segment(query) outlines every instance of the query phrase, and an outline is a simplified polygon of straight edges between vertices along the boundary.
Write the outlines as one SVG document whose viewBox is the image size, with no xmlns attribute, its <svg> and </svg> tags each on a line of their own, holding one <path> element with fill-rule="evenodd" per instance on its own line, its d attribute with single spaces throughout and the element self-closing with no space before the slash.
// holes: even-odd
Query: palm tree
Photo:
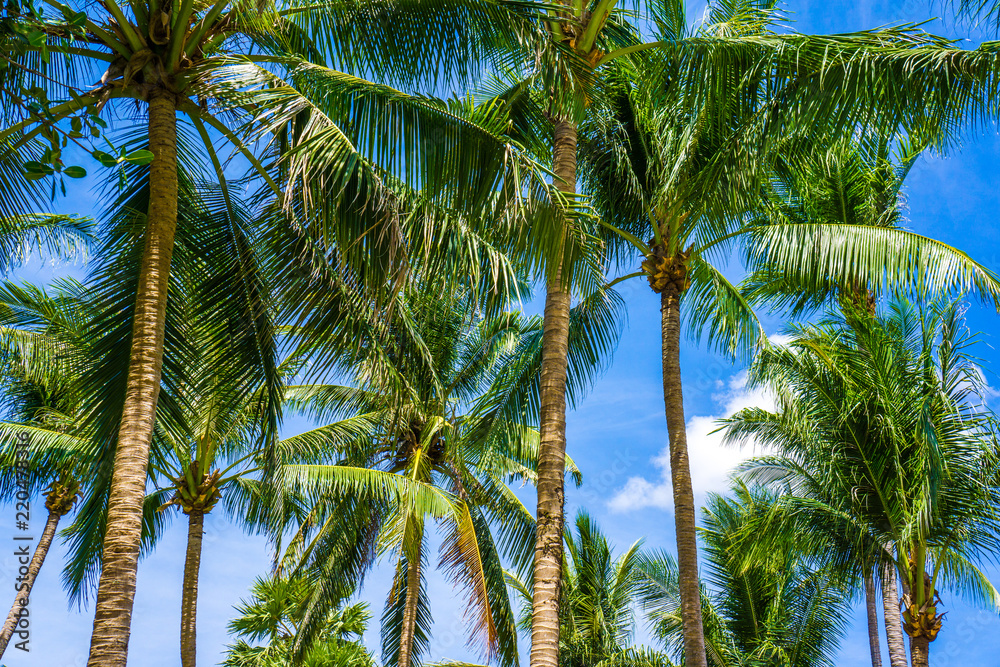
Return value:
<svg viewBox="0 0 1000 667">
<path fill-rule="evenodd" d="M 894 143 L 894 137 L 874 136 L 860 141 L 854 138 L 823 146 L 793 161 L 781 160 L 777 162 L 761 209 L 755 213 L 760 224 L 800 225 L 799 230 L 815 224 L 832 224 L 874 235 L 882 234 L 881 230 L 904 229 L 906 204 L 903 189 L 906 177 L 927 146 L 926 139 L 914 137 Z M 787 309 L 790 315 L 796 316 L 835 301 L 846 314 L 857 304 L 873 312 L 886 286 L 868 272 L 859 270 L 844 283 L 844 276 L 822 274 L 810 268 L 787 272 L 787 256 L 777 266 L 766 263 L 774 257 L 768 250 L 750 256 L 751 272 L 745 283 L 750 301 Z M 914 286 L 896 281 L 896 288 Z M 897 272 L 907 270 L 905 266 L 892 269 Z"/>
<path fill-rule="evenodd" d="M 253 178 L 299 226 L 320 227 L 326 239 L 349 238 L 339 247 L 371 274 L 388 268 L 370 259 L 379 252 L 400 261 L 391 203 L 399 196 L 390 186 L 404 177 L 425 186 L 427 198 L 476 210 L 521 199 L 526 184 L 542 175 L 495 131 L 495 115 L 484 125 L 441 103 L 410 96 L 346 73 L 352 68 L 407 80 L 498 47 L 497 32 L 483 30 L 483 22 L 499 13 L 510 24 L 513 11 L 499 11 L 493 3 L 456 2 L 440 21 L 415 21 L 419 3 L 387 6 L 383 3 L 257 2 L 222 0 L 208 4 L 106 0 L 72 7 L 52 0 L 49 13 L 28 12 L 18 16 L 20 32 L 8 34 L 18 89 L 40 89 L 51 102 L 40 111 L 27 114 L 17 105 L 5 106 L 2 136 L 8 163 L 42 131 L 54 144 L 37 165 L 43 178 L 61 169 L 61 139 L 84 143 L 83 129 L 100 131 L 106 107 L 138 103 L 144 111 L 148 145 L 116 156 L 94 149 L 94 158 L 111 167 L 126 163 L 148 165 L 148 194 L 142 211 L 142 248 L 134 297 L 135 311 L 121 423 L 104 427 L 104 436 L 118 438 L 100 586 L 98 590 L 90 665 L 125 666 L 140 539 L 145 474 L 161 382 L 168 288 L 178 220 L 178 181 L 179 113 L 191 124 L 228 201 L 227 178 L 215 143 L 218 136 L 251 165 Z M 407 124 L 406 151 L 387 141 L 400 121 Z M 408 21 L 417 29 L 400 33 L 388 27 Z M 368 39 L 383 34 L 379 50 L 368 48 Z M 346 72 L 328 68 L 328 60 L 346 65 Z M 41 43 L 24 45 L 26 35 L 38 35 Z M 71 119 L 71 130 L 56 130 L 63 119 Z M 262 145 L 268 149 L 262 156 L 249 148 Z M 366 203 L 380 201 L 378 212 Z"/>
<path fill-rule="evenodd" d="M 515 85 L 509 96 L 514 97 L 529 84 L 538 84 L 539 116 L 551 126 L 551 152 L 558 187 L 568 193 L 576 193 L 579 131 L 588 118 L 601 117 L 600 97 L 617 60 L 655 50 L 667 53 L 664 74 L 672 82 L 687 81 L 690 99 L 699 103 L 721 92 L 725 100 L 732 82 L 750 79 L 762 85 L 743 88 L 741 100 L 759 102 L 757 118 L 765 143 L 774 144 L 805 127 L 817 133 L 824 128 L 856 127 L 859 122 L 895 128 L 902 120 L 908 128 L 939 126 L 942 119 L 968 103 L 980 108 L 992 86 L 990 56 L 981 53 L 978 72 L 957 85 L 961 89 L 970 84 L 977 90 L 970 97 L 951 88 L 952 82 L 923 67 L 932 63 L 931 52 L 943 57 L 944 41 L 899 30 L 829 37 L 817 37 L 759 32 L 768 22 L 774 2 L 710 3 L 716 16 L 728 15 L 726 23 L 715 35 L 708 31 L 688 35 L 684 3 L 673 0 L 649 5 L 647 19 L 660 32 L 652 42 L 644 42 L 616 0 L 563 1 L 545 17 L 550 40 L 528 59 L 537 68 Z M 561 463 L 565 447 L 565 356 L 573 255 L 575 249 L 565 249 L 546 270 L 546 332 L 541 401 L 542 466 L 539 478 L 535 611 L 532 638 L 532 666 L 555 667 L 558 660 L 558 598 L 563 497 Z M 688 591 L 690 659 L 701 665 L 697 599 Z M 547 233 L 550 245 L 561 249 L 570 235 L 555 228 Z M 929 90 L 934 90 L 940 105 L 927 110 Z M 682 557 L 687 571 L 693 552 L 690 544 Z M 873 90 L 893 92 L 876 100 L 870 97 Z M 917 60 L 921 74 L 913 78 Z M 750 184 L 744 195 L 756 189 Z"/>
<path fill-rule="evenodd" d="M 734 244 L 743 245 L 751 267 L 765 263 L 802 281 L 824 279 L 836 284 L 853 284 L 862 276 L 869 285 L 887 280 L 895 287 L 922 279 L 932 290 L 972 284 L 996 299 L 1000 285 L 993 274 L 957 250 L 894 228 L 877 234 L 861 226 L 840 225 L 825 219 L 793 220 L 758 215 L 757 188 L 763 187 L 778 156 L 763 160 L 757 147 L 770 141 L 759 121 L 762 109 L 751 93 L 764 83 L 756 78 L 734 78 L 739 84 L 714 98 L 692 105 L 692 86 L 677 74 L 674 53 L 650 51 L 641 67 L 620 67 L 614 87 L 605 92 L 610 113 L 589 123 L 580 133 L 584 184 L 604 222 L 631 246 L 615 258 L 625 262 L 629 250 L 645 255 L 641 271 L 620 278 L 646 277 L 652 290 L 660 296 L 664 402 L 668 430 L 677 543 L 690 665 L 702 654 L 697 569 L 696 514 L 688 461 L 679 355 L 682 320 L 685 316 L 695 337 L 707 331 L 709 340 L 727 354 L 745 353 L 767 340 L 744 291 L 728 281 L 716 263 L 730 260 Z M 726 40 L 733 33 L 768 40 L 780 19 L 771 2 L 711 5 L 708 19 L 689 39 Z M 687 28 L 681 11 L 671 24 L 664 19 L 658 26 L 663 40 L 686 38 Z M 797 160 L 804 148 L 795 136 L 780 146 L 787 162 Z"/>
<path fill-rule="evenodd" d="M 8 283 L 0 287 L 0 359 L 6 420 L 1 427 L 5 470 L 2 480 L 4 497 L 29 499 L 32 487 L 47 485 L 44 505 L 48 513 L 46 523 L 17 589 L 14 602 L 0 634 L 0 657 L 5 652 L 63 517 L 76 505 L 87 470 L 87 457 L 79 437 L 79 400 L 73 390 L 74 373 L 78 372 L 80 351 L 73 340 L 86 326 L 87 313 L 79 302 L 80 286 L 69 280 L 56 286 L 52 293 L 32 285 L 18 286 Z M 69 453 L 77 455 L 76 460 L 67 460 L 52 450 L 68 448 Z"/>
<path fill-rule="evenodd" d="M 790 348 L 763 352 L 751 371 L 754 382 L 774 387 L 780 405 L 776 413 L 747 408 L 728 421 L 728 437 L 738 440 L 751 436 L 780 453 L 748 464 L 747 472 L 753 479 L 791 487 L 789 502 L 822 532 L 839 531 L 849 542 L 836 556 L 840 560 L 856 560 L 858 568 L 891 565 L 902 584 L 903 629 L 910 637 L 912 665 L 927 666 L 929 647 L 943 625 L 937 610 L 939 587 L 950 586 L 994 607 L 1000 596 L 975 563 L 997 547 L 996 479 L 997 461 L 990 414 L 982 412 L 979 374 L 968 348 L 975 340 L 965 329 L 956 304 L 924 308 L 896 300 L 887 316 L 852 316 L 850 329 L 842 317 L 820 327 L 799 329 Z M 898 613 L 898 607 L 886 607 L 887 619 Z"/>
<path fill-rule="evenodd" d="M 889 138 L 877 137 L 867 142 L 843 141 L 794 163 L 782 162 L 778 164 L 762 217 L 772 221 L 805 224 L 818 222 L 879 229 L 898 229 L 903 226 L 905 205 L 902 190 L 906 178 L 924 148 L 921 142 L 900 142 L 894 149 Z M 750 288 L 749 300 L 785 307 L 794 316 L 836 299 L 846 317 L 857 307 L 872 314 L 877 307 L 882 287 L 880 283 L 868 284 L 859 279 L 847 284 L 837 283 L 816 273 L 791 275 L 769 266 L 756 267 L 744 283 Z M 878 667 L 881 662 L 877 623 L 876 578 L 881 580 L 890 662 L 893 667 L 905 667 L 907 662 L 902 629 L 896 610 L 898 597 L 894 570 L 874 574 L 870 568 L 862 568 L 861 579 L 865 591 L 869 635 L 873 666 Z M 810 279 L 806 284 L 796 282 L 803 277 Z"/>
<path fill-rule="evenodd" d="M 391 321 L 370 320 L 367 333 L 354 350 L 342 352 L 339 372 L 352 379 L 349 385 L 290 386 L 290 403 L 321 420 L 339 420 L 299 437 L 327 442 L 326 465 L 288 466 L 284 471 L 291 489 L 312 499 L 315 504 L 286 553 L 289 561 L 318 568 L 325 575 L 314 593 L 296 641 L 297 653 L 310 641 L 316 622 L 330 606 L 350 594 L 344 583 L 355 581 L 381 552 L 394 554 L 397 574 L 383 616 L 384 661 L 410 667 L 426 647 L 429 619 L 428 602 L 423 586 L 428 521 L 436 521 L 443 531 L 442 566 L 468 592 L 470 629 L 487 654 L 505 665 L 516 664 L 516 633 L 503 578 L 501 551 L 519 562 L 527 562 L 535 521 L 504 483 L 510 475 L 534 480 L 538 433 L 521 423 L 505 419 L 503 404 L 512 388 L 496 382 L 511 366 L 523 338 L 539 324 L 514 313 L 478 320 L 475 294 L 446 295 L 433 280 L 405 288 Z M 337 436 L 340 444 L 328 445 Z"/>
<path fill-rule="evenodd" d="M 268 406 L 267 386 L 248 396 L 241 385 L 226 377 L 224 359 L 209 356 L 199 359 L 199 370 L 192 374 L 200 382 L 192 387 L 185 387 L 185 409 L 190 412 L 182 432 L 163 432 L 156 447 L 161 453 L 150 463 L 158 483 L 161 475 L 169 481 L 167 488 L 174 493 L 158 510 L 175 505 L 188 517 L 188 532 L 182 589 L 180 641 L 182 667 L 194 667 L 196 663 L 196 628 L 199 572 L 201 559 L 205 516 L 211 512 L 226 491 L 234 490 L 245 503 L 233 502 L 228 505 L 241 519 L 255 510 L 242 505 L 254 502 L 244 489 L 231 489 L 245 482 L 245 478 L 260 469 L 262 440 L 267 433 L 268 411 L 277 406 Z M 164 450 L 172 451 L 173 456 L 165 456 Z"/>
<path fill-rule="evenodd" d="M 718 667 L 781 665 L 793 667 L 835 666 L 836 654 L 848 623 L 848 601 L 845 589 L 830 568 L 813 560 L 810 553 L 801 551 L 796 535 L 785 532 L 770 534 L 770 518 L 781 501 L 778 494 L 736 483 L 730 498 L 712 493 L 703 512 L 704 526 L 700 533 L 706 547 L 706 587 L 702 590 L 709 664 Z M 638 567 L 643 583 L 643 601 L 656 635 L 679 656 L 683 651 L 677 566 L 668 553 L 655 553 L 646 558 Z M 767 542 L 768 549 L 757 548 L 758 539 Z"/>
<path fill-rule="evenodd" d="M 252 251 L 256 232 L 246 211 L 239 206 L 220 204 L 217 187 L 193 186 L 187 171 L 181 171 L 184 199 L 177 242 L 178 254 L 172 278 L 176 295 L 168 319 L 171 341 L 168 346 L 185 364 L 168 366 L 163 376 L 165 401 L 160 401 L 161 421 L 154 438 L 150 476 L 169 468 L 171 454 L 189 454 L 186 444 L 197 442 L 196 453 L 208 466 L 228 456 L 241 435 L 251 440 L 250 447 L 260 447 L 260 438 L 272 433 L 280 390 L 273 336 L 266 290 L 262 289 L 259 262 Z M 48 420 L 32 428 L 32 460 L 42 470 L 73 471 L 75 478 L 86 481 L 83 507 L 67 533 L 71 555 L 64 578 L 73 597 L 86 596 L 88 584 L 101 568 L 101 546 L 114 444 L 106 450 L 86 410 L 104 406 L 111 420 L 122 405 L 107 404 L 109 369 L 113 378 L 123 349 L 127 356 L 127 339 L 118 335 L 129 323 L 129 312 L 107 304 L 127 302 L 135 238 L 131 233 L 135 198 L 143 198 L 143 179 L 139 177 L 113 205 L 104 257 L 108 280 L 89 288 L 70 282 L 60 285 L 56 299 L 35 288 L 6 287 L 3 303 L 8 326 L 3 333 L 10 342 L 42 396 L 59 398 L 60 420 L 51 420 L 54 410 L 47 410 Z M 183 598 L 184 618 L 182 644 L 193 650 L 197 560 L 201 550 L 190 548 Z M 163 528 L 163 515 L 156 513 L 170 491 L 161 489 L 143 498 L 143 544 L 148 550 Z M 94 339 L 95 320 L 108 322 L 107 308 L 114 323 Z M 189 536 L 200 544 L 200 526 L 190 526 Z M 241 478 L 236 475 L 215 482 L 225 484 Z M 226 300 L 207 296 L 226 292 Z"/>
<path fill-rule="evenodd" d="M 302 622 L 314 582 L 304 578 L 285 579 L 269 578 L 257 580 L 252 588 L 250 600 L 242 602 L 236 609 L 240 616 L 229 623 L 229 632 L 241 638 L 230 646 L 223 667 L 281 667 L 292 663 L 292 643 Z M 366 604 L 360 603 L 333 609 L 323 621 L 316 643 L 300 664 L 304 667 L 374 667 L 374 661 L 360 640 L 371 617 Z M 249 642 L 268 640 L 264 646 L 253 646 Z"/>
</svg>

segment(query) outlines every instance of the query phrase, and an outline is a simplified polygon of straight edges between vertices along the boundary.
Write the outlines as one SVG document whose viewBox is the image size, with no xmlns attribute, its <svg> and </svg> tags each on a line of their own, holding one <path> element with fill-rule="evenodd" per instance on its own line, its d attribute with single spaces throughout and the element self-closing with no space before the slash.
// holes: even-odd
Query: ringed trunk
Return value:
<svg viewBox="0 0 1000 667">
<path fill-rule="evenodd" d="M 911 667 L 928 667 L 929 663 L 929 641 L 927 637 L 911 637 Z"/>
<path fill-rule="evenodd" d="M 169 274 L 177 217 L 178 180 L 177 171 L 176 98 L 166 92 L 154 91 L 149 101 L 149 142 L 154 156 L 150 169 L 150 196 L 144 247 L 139 274 L 126 388 L 108 504 L 106 531 L 103 544 L 103 566 L 99 583 L 88 667 L 126 667 L 142 525 L 142 513 L 150 445 L 160 385 Z"/>
<path fill-rule="evenodd" d="M 189 522 L 187 548 L 183 579 L 180 638 L 181 658 L 182 667 L 196 667 L 196 624 L 199 575 L 203 536 L 204 513 L 199 510 L 192 510 L 188 515 Z"/>
<path fill-rule="evenodd" d="M 908 667 L 907 654 L 902 626 L 896 569 L 891 565 L 886 565 L 882 573 L 882 583 L 883 607 L 890 667 Z"/>
<path fill-rule="evenodd" d="M 540 384 L 540 444 L 537 477 L 537 523 L 534 567 L 530 667 L 559 667 L 559 612 L 563 546 L 566 403 L 565 399 L 571 298 L 568 286 L 564 284 L 560 265 L 550 273 L 546 286 L 546 301 L 544 314 Z M 554 171 L 557 178 L 556 188 L 568 193 L 575 193 L 577 157 L 577 127 L 568 121 L 559 121 L 554 124 Z"/>
<path fill-rule="evenodd" d="M 707 667 L 700 593 L 696 532 L 696 513 L 687 445 L 679 353 L 680 349 L 680 294 L 676 288 L 668 288 L 661 293 L 662 358 L 664 401 L 669 440 L 670 466 L 674 505 L 675 527 L 678 556 L 678 568 L 685 664 L 689 667 Z"/>
<path fill-rule="evenodd" d="M 877 605 L 877 593 L 871 571 L 866 571 L 864 575 L 864 585 L 867 616 L 867 625 L 871 657 L 872 667 L 882 667 L 882 663 L 879 639 Z"/>
<path fill-rule="evenodd" d="M 398 667 L 410 667 L 413 647 L 413 642 L 416 626 L 416 620 L 420 586 L 420 559 L 419 554 L 414 558 L 408 560 L 406 597 L 403 614 L 398 663 Z"/>
<path fill-rule="evenodd" d="M 24 609 L 28 604 L 31 591 L 55 535 L 59 521 L 62 515 L 50 510 L 44 529 L 29 564 L 27 573 L 21 582 L 14 601 L 0 636 L 0 658 L 4 654 L 16 628 L 17 624 Z"/>
</svg>

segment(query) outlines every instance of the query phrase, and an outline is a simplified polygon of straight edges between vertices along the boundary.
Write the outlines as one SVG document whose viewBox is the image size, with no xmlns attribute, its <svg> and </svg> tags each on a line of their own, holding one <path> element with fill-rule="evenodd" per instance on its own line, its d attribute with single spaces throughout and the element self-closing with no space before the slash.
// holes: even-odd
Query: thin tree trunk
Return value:
<svg viewBox="0 0 1000 667">
<path fill-rule="evenodd" d="M 183 580 L 181 611 L 181 618 L 180 641 L 182 667 L 196 667 L 196 624 L 199 575 L 203 535 L 204 512 L 196 510 L 192 510 L 187 517 L 189 522 L 187 548 Z"/>
<path fill-rule="evenodd" d="M 559 667 L 559 614 L 563 545 L 566 404 L 565 400 L 570 310 L 570 292 L 564 284 L 560 265 L 548 277 L 543 327 L 542 356 L 540 383 L 540 446 L 537 477 L 537 520 L 532 607 L 532 628 L 530 658 L 530 667 Z M 560 120 L 554 127 L 554 170 L 558 179 L 556 185 L 562 192 L 575 192 L 577 131 L 574 124 Z"/>
<path fill-rule="evenodd" d="M 665 413 L 669 438 L 670 468 L 673 493 L 676 537 L 678 556 L 678 569 L 685 665 L 689 667 L 707 667 L 699 582 L 696 530 L 696 514 L 686 438 L 686 427 L 683 403 L 680 361 L 680 296 L 675 288 L 669 286 L 661 295 L 662 358 Z"/>
<path fill-rule="evenodd" d="M 108 503 L 107 523 L 103 546 L 103 566 L 99 583 L 88 667 L 126 667 L 142 525 L 142 513 L 150 445 L 160 385 L 169 272 L 176 228 L 178 195 L 177 167 L 176 100 L 171 94 L 154 92 L 149 101 L 149 141 L 154 157 L 150 170 L 150 197 L 144 248 L 138 280 L 131 347 L 122 418 L 119 431 Z"/>
<path fill-rule="evenodd" d="M 403 614 L 398 663 L 398 667 L 410 667 L 413 647 L 413 639 L 415 634 L 420 585 L 420 559 L 419 555 L 415 558 L 408 559 L 406 597 Z"/>
<path fill-rule="evenodd" d="M 48 515 L 47 522 L 29 563 L 27 573 L 19 583 L 21 587 L 17 592 L 12 606 L 0 636 L 0 658 L 4 654 L 14 632 L 23 609 L 28 603 L 31 591 L 55 535 L 62 514 L 50 511 Z"/>
<path fill-rule="evenodd" d="M 928 667 L 929 663 L 929 640 L 925 637 L 911 637 L 910 646 L 911 644 L 911 667 Z"/>
<path fill-rule="evenodd" d="M 867 616 L 867 625 L 871 657 L 872 667 L 882 667 L 879 633 L 878 626 L 877 599 L 877 593 L 871 571 L 866 571 L 864 575 L 864 585 Z"/>
<path fill-rule="evenodd" d="M 882 573 L 883 583 L 882 587 L 885 624 L 890 666 L 895 667 L 908 667 L 907 654 L 904 639 L 904 633 L 902 627 L 896 572 L 894 567 L 889 565 L 884 568 Z"/>
</svg>

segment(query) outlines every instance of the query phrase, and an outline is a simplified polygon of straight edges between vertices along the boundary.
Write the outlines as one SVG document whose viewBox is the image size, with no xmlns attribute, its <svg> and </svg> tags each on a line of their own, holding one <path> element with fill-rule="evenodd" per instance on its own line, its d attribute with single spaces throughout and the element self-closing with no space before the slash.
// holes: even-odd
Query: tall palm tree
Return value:
<svg viewBox="0 0 1000 667">
<path fill-rule="evenodd" d="M 763 352 L 751 371 L 753 381 L 773 387 L 778 397 L 778 412 L 747 408 L 729 420 L 728 438 L 752 437 L 777 449 L 780 454 L 748 464 L 748 474 L 761 481 L 791 487 L 790 503 L 823 531 L 837 530 L 850 541 L 838 558 L 857 560 L 861 567 L 891 565 L 902 583 L 903 630 L 909 635 L 912 665 L 927 666 L 929 647 L 943 625 L 937 610 L 939 587 L 950 586 L 994 607 L 1000 602 L 997 591 L 977 567 L 977 561 L 997 548 L 997 460 L 990 413 L 983 413 L 978 371 L 968 350 L 974 339 L 965 328 L 956 304 L 924 308 L 896 300 L 887 315 L 852 317 L 850 329 L 841 317 L 824 326 L 799 329 L 790 348 Z"/>
<path fill-rule="evenodd" d="M 235 609 L 240 615 L 229 623 L 229 632 L 241 638 L 227 651 L 224 667 L 279 667 L 291 664 L 292 656 L 291 648 L 308 603 L 312 582 L 306 578 L 283 579 L 282 578 L 257 579 L 252 589 L 250 599 L 243 602 Z M 333 609 L 324 620 L 315 645 L 300 663 L 305 667 L 374 667 L 375 662 L 360 640 L 371 617 L 367 605 L 360 603 Z M 267 645 L 253 646 L 249 642 L 267 639 Z"/>
<path fill-rule="evenodd" d="M 247 497 L 245 489 L 233 489 L 260 468 L 262 441 L 266 437 L 269 406 L 266 386 L 248 396 L 240 383 L 232 383 L 226 376 L 224 360 L 210 355 L 199 359 L 200 370 L 192 375 L 199 381 L 197 385 L 185 388 L 185 407 L 189 414 L 182 432 L 162 432 L 157 454 L 151 462 L 155 483 L 167 482 L 166 486 L 173 496 L 157 509 L 161 512 L 174 504 L 187 516 L 188 530 L 181 599 L 180 655 L 182 667 L 194 667 L 196 663 L 197 611 L 199 572 L 201 559 L 205 517 L 212 511 L 224 494 L 233 491 L 252 504 L 253 496 Z M 255 510 L 233 502 L 228 505 L 241 519 Z"/>
<path fill-rule="evenodd" d="M 516 13 L 488 3 L 456 2 L 439 21 L 416 21 L 418 3 L 387 6 L 383 3 L 259 2 L 220 0 L 212 3 L 106 0 L 72 6 L 48 0 L 49 12 L 28 12 L 18 17 L 20 31 L 4 37 L 12 44 L 17 85 L 24 89 L 39 88 L 52 103 L 29 115 L 16 105 L 4 108 L 2 137 L 8 162 L 43 130 L 54 144 L 39 164 L 45 178 L 61 167 L 61 139 L 84 143 L 83 130 L 107 125 L 99 116 L 123 104 L 140 104 L 148 146 L 116 156 L 94 147 L 94 157 L 111 168 L 124 163 L 148 164 L 148 186 L 135 295 L 135 314 L 121 423 L 105 426 L 105 436 L 118 438 L 101 579 L 97 596 L 90 665 L 125 666 L 138 555 L 145 474 L 161 382 L 168 288 L 178 220 L 178 113 L 194 128 L 228 201 L 227 178 L 215 144 L 219 136 L 250 165 L 256 183 L 302 226 L 309 211 L 314 226 L 338 231 L 323 237 L 350 239 L 340 247 L 370 274 L 387 268 L 371 260 L 372 245 L 394 257 L 402 246 L 393 232 L 391 183 L 403 177 L 427 187 L 427 196 L 474 210 L 498 203 L 494 187 L 499 183 L 500 205 L 522 196 L 525 184 L 541 177 L 494 128 L 421 97 L 413 97 L 349 74 L 352 69 L 410 80 L 498 46 L 497 32 L 483 30 L 483 20 L 499 16 L 509 24 Z M 383 139 L 394 135 L 399 120 L 407 124 L 406 151 Z M 378 49 L 368 48 L 368 39 L 384 35 Z M 40 43 L 24 46 L 25 35 L 38 35 Z M 414 26 L 414 31 L 394 31 L 401 22 Z M 70 131 L 52 129 L 72 118 Z M 381 201 L 378 213 L 362 202 Z M 343 71 L 328 68 L 330 61 L 347 66 Z M 368 231 L 369 243 L 357 243 Z M 328 225 L 315 221 L 326 214 Z M 250 149 L 265 146 L 263 155 Z"/>
<path fill-rule="evenodd" d="M 866 142 L 842 141 L 794 163 L 779 162 L 768 194 L 769 199 L 760 216 L 784 223 L 809 224 L 819 222 L 877 229 L 898 229 L 903 227 L 905 203 L 902 189 L 906 178 L 924 148 L 921 141 L 900 142 L 894 147 L 890 137 L 876 137 Z M 794 316 L 835 300 L 846 317 L 856 308 L 872 314 L 877 307 L 883 287 L 879 282 L 872 284 L 860 277 L 849 283 L 837 283 L 828 276 L 815 273 L 787 273 L 765 265 L 754 268 L 745 283 L 750 290 L 749 300 L 783 307 Z M 875 579 L 881 579 L 890 663 L 893 667 L 907 667 L 902 627 L 896 612 L 898 598 L 895 572 L 890 570 L 874 574 L 870 568 L 862 568 L 861 578 L 865 593 L 873 665 L 879 665 L 881 660 L 877 623 L 877 602 L 875 598 Z"/>
<path fill-rule="evenodd" d="M 772 145 L 803 129 L 842 128 L 873 122 L 883 128 L 905 122 L 906 127 L 938 126 L 943 118 L 969 103 L 980 109 L 994 84 L 991 55 L 977 54 L 979 71 L 960 82 L 958 88 L 970 86 L 977 91 L 970 96 L 951 88 L 955 80 L 939 78 L 943 71 L 926 69 L 932 53 L 943 56 L 944 41 L 904 30 L 825 37 L 764 33 L 756 29 L 767 24 L 771 2 L 710 3 L 716 15 L 753 15 L 749 22 L 737 21 L 717 33 L 688 34 L 684 3 L 674 0 L 646 5 L 645 18 L 660 32 L 653 41 L 644 42 L 638 29 L 629 24 L 628 11 L 615 0 L 564 0 L 545 17 L 550 40 L 526 60 L 536 66 L 509 94 L 514 97 L 525 88 L 525 80 L 538 85 L 540 115 L 550 127 L 552 159 L 558 187 L 569 193 L 576 193 L 579 131 L 588 118 L 601 117 L 599 99 L 616 61 L 645 52 L 661 51 L 674 57 L 662 72 L 670 79 L 688 81 L 691 99 L 702 101 L 721 92 L 725 98 L 732 82 L 750 78 L 762 85 L 743 89 L 742 99 L 757 101 L 762 138 Z M 541 401 L 542 464 L 539 486 L 534 628 L 532 634 L 532 665 L 539 667 L 555 667 L 558 660 L 558 597 L 563 497 L 561 463 L 565 447 L 565 355 L 574 251 L 564 249 L 546 270 L 546 332 Z M 690 659 L 702 666 L 696 598 L 688 594 Z M 549 231 L 550 245 L 560 249 L 569 235 L 556 227 Z M 871 95 L 874 90 L 893 92 L 876 100 Z M 691 561 L 690 547 L 682 559 Z"/>
<path fill-rule="evenodd" d="M 781 167 L 780 151 L 771 157 L 756 148 L 776 143 L 759 120 L 767 104 L 753 95 L 769 74 L 746 67 L 753 76 L 733 77 L 737 83 L 714 96 L 690 100 L 693 85 L 676 75 L 676 55 L 665 51 L 648 51 L 641 66 L 621 67 L 614 82 L 605 92 L 609 113 L 582 128 L 581 153 L 585 186 L 604 222 L 629 243 L 616 257 L 621 262 L 639 253 L 645 256 L 641 271 L 619 278 L 645 277 L 660 300 L 664 403 L 668 429 L 677 544 L 690 664 L 697 664 L 702 653 L 697 570 L 696 513 L 688 460 L 679 355 L 682 320 L 686 318 L 695 337 L 707 332 L 709 341 L 728 354 L 748 353 L 756 344 L 766 344 L 766 338 L 743 289 L 732 284 L 717 266 L 731 258 L 734 245 L 744 247 L 751 267 L 764 262 L 801 279 L 853 284 L 862 276 L 867 284 L 911 285 L 918 279 L 934 290 L 975 285 L 994 299 L 1000 294 L 1000 284 L 991 273 L 957 250 L 894 228 L 876 233 L 860 226 L 839 226 L 827 219 L 809 219 L 807 225 L 784 219 L 759 217 L 757 196 L 775 166 Z M 747 2 L 712 5 L 707 20 L 689 39 L 728 40 L 731 33 L 768 41 L 782 21 L 773 3 Z M 657 24 L 663 39 L 685 39 L 689 32 L 681 11 L 671 23 L 665 18 Z M 795 161 L 809 145 L 795 135 L 781 145 L 785 161 Z"/>
<path fill-rule="evenodd" d="M 848 623 L 848 599 L 842 584 L 827 565 L 814 561 L 810 552 L 801 550 L 796 535 L 784 532 L 768 535 L 773 526 L 769 520 L 780 500 L 779 494 L 736 484 L 730 497 L 712 494 L 703 512 L 704 526 L 700 533 L 705 543 L 707 587 L 702 590 L 709 663 L 715 667 L 782 665 L 793 667 L 832 666 Z M 643 583 L 643 602 L 657 636 L 679 656 L 682 652 L 678 571 L 674 560 L 667 552 L 649 555 L 638 567 Z M 755 541 L 764 540 L 770 548 L 758 549 Z"/>
<path fill-rule="evenodd" d="M 356 349 L 341 352 L 338 372 L 351 379 L 350 384 L 290 386 L 290 401 L 319 420 L 339 419 L 301 437 L 330 441 L 331 434 L 354 432 L 354 439 L 328 449 L 325 465 L 286 466 L 286 484 L 316 503 L 287 551 L 292 563 L 313 564 L 327 574 L 313 596 L 296 649 L 308 644 L 314 619 L 349 592 L 343 587 L 366 570 L 379 554 L 392 553 L 396 561 L 396 575 L 383 618 L 383 660 L 410 667 L 428 644 L 429 603 L 423 585 L 429 520 L 437 522 L 444 533 L 441 564 L 468 593 L 470 631 L 488 656 L 508 666 L 517 662 L 516 633 L 503 577 L 502 554 L 521 564 L 529 563 L 535 520 L 505 485 L 511 475 L 535 481 L 538 450 L 538 433 L 523 422 L 508 418 L 510 404 L 525 405 L 537 386 L 540 321 L 512 313 L 479 320 L 476 294 L 467 290 L 450 295 L 431 280 L 406 287 L 390 321 L 371 320 Z M 616 302 L 602 293 L 578 309 L 577 375 L 582 376 L 601 362 L 603 347 L 615 339 L 603 331 L 614 324 Z"/>
</svg>

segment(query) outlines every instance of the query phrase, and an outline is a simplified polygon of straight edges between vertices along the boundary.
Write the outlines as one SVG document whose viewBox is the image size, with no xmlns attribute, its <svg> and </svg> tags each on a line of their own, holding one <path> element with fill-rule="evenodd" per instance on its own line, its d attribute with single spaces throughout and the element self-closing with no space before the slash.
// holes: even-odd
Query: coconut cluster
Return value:
<svg viewBox="0 0 1000 667">
<path fill-rule="evenodd" d="M 677 294 L 681 294 L 687 290 L 690 285 L 687 263 L 691 253 L 690 249 L 669 256 L 663 245 L 651 243 L 651 250 L 641 265 L 642 270 L 646 273 L 651 289 L 657 293 L 667 292 Z"/>
</svg>

